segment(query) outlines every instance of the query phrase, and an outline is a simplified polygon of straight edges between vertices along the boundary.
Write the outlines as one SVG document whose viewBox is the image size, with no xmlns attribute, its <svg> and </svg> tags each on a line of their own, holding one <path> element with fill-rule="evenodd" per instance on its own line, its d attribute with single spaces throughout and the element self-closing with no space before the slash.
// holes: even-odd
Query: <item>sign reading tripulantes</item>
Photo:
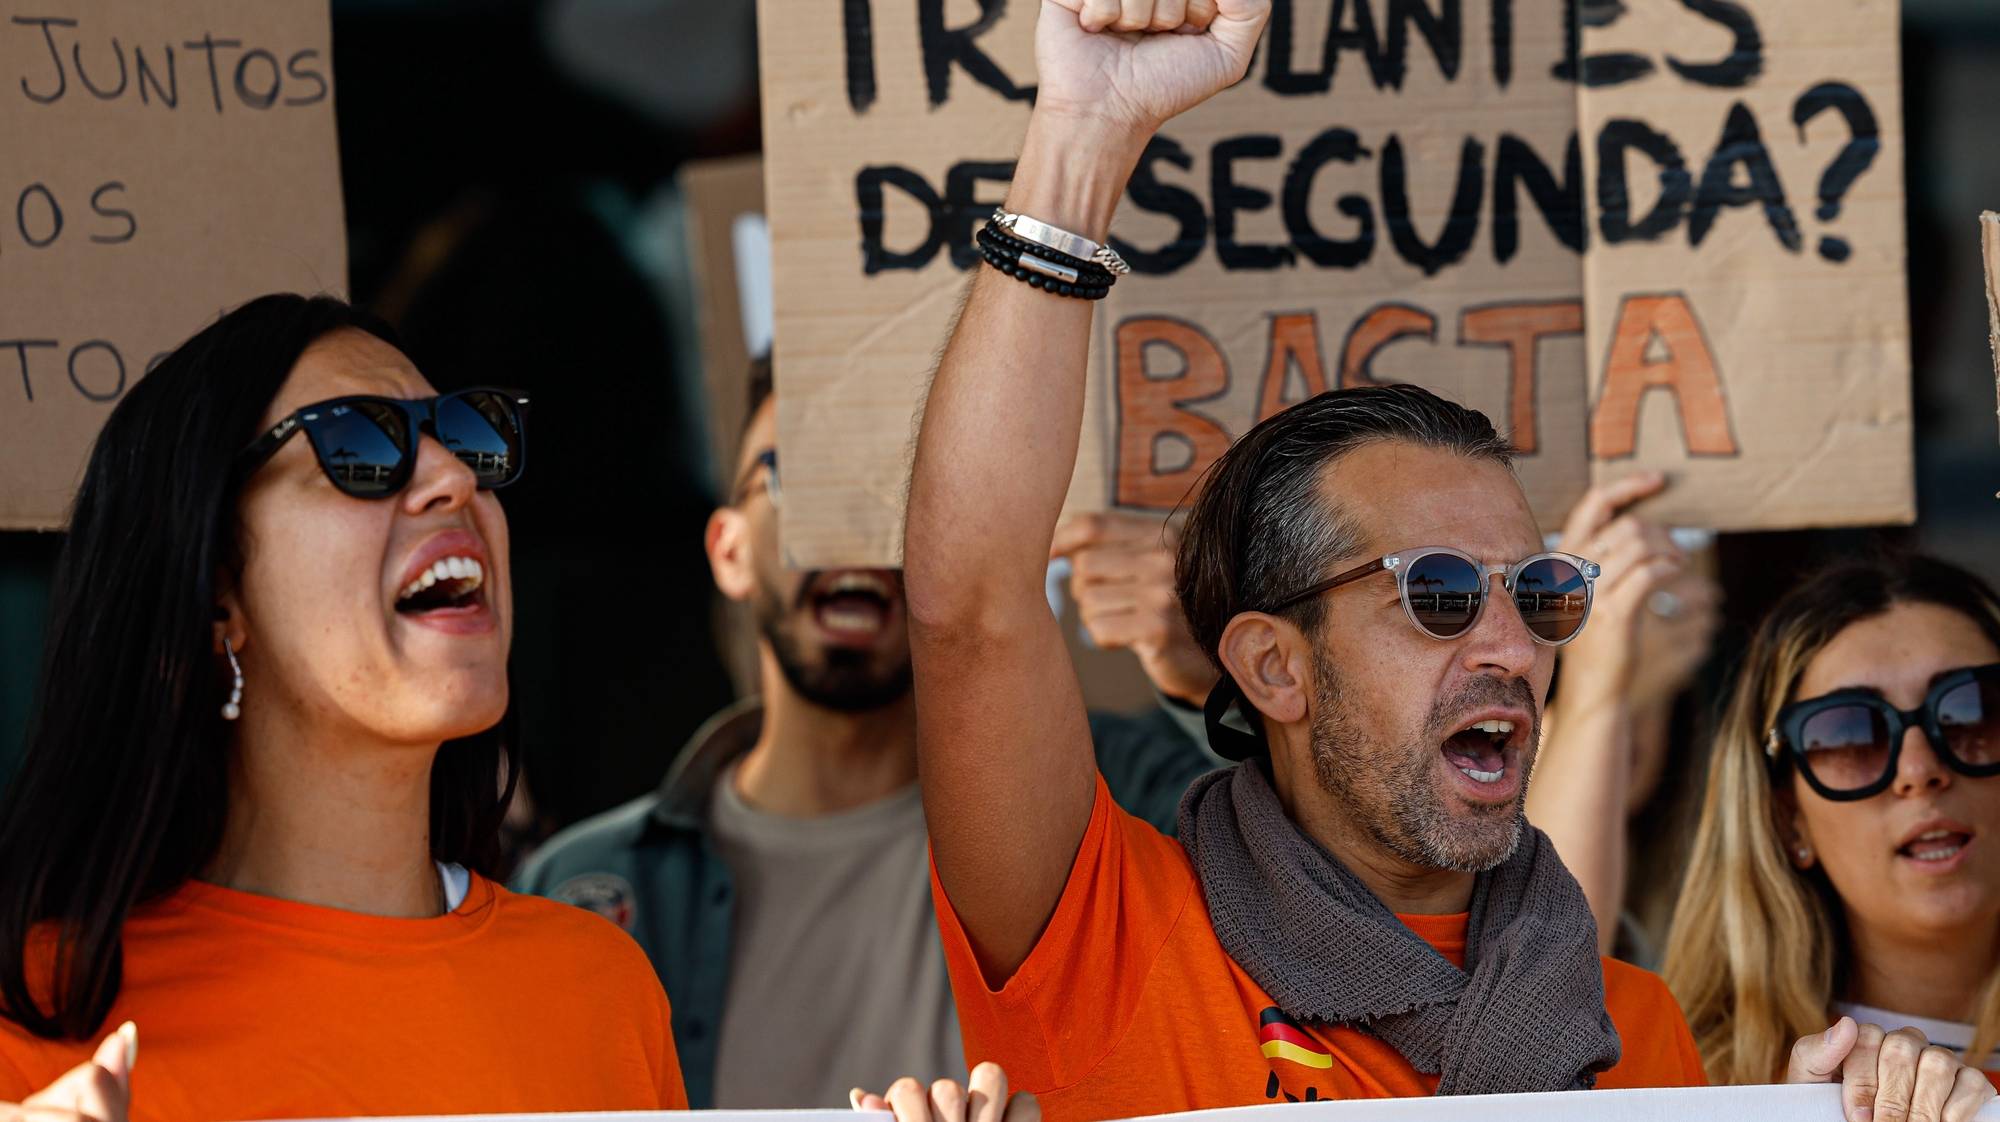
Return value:
<svg viewBox="0 0 2000 1122">
<path fill-rule="evenodd" d="M 0 136 L 7 137 L 8 157 L 0 168 L 0 529 L 60 527 L 91 441 L 114 403 L 164 354 L 228 308 L 269 291 L 342 292 L 346 286 L 345 242 L 335 140 L 330 26 L 326 0 L 102 0 L 88 5 L 0 0 Z"/>
<path fill-rule="evenodd" d="M 1725 529 L 1908 521 L 1913 515 L 1902 207 L 1897 11 L 1895 0 L 1651 0 L 1582 6 L 1563 0 L 1281 0 L 1246 80 L 1165 128 L 1143 155 L 1113 228 L 1114 245 L 1135 266 L 1097 315 L 1085 438 L 1070 506 L 1171 509 L 1210 461 L 1258 419 L 1325 387 L 1414 381 L 1484 410 L 1522 449 L 1521 476 L 1549 527 L 1590 481 L 1642 468 L 1665 468 L 1677 482 L 1651 509 L 1660 519 Z M 775 342 L 787 489 L 783 531 L 789 554 L 806 566 L 895 561 L 911 418 L 976 252 L 971 233 L 1003 196 L 1032 96 L 1034 3 L 856 0 L 800 5 L 765 2 L 762 28 L 768 208 L 775 255 Z"/>
</svg>

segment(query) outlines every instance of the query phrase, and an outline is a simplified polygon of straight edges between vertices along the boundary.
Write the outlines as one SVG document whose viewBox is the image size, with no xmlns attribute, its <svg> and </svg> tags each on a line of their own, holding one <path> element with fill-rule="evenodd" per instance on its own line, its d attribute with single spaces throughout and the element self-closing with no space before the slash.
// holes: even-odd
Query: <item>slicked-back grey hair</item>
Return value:
<svg viewBox="0 0 2000 1122">
<path fill-rule="evenodd" d="M 1318 486 L 1328 466 L 1361 446 L 1383 440 L 1403 441 L 1512 467 L 1512 449 L 1483 414 L 1411 385 L 1384 385 L 1324 392 L 1273 416 L 1255 426 L 1210 467 L 1184 528 L 1176 565 L 1177 594 L 1194 639 L 1213 662 L 1224 630 L 1235 614 L 1263 608 L 1329 575 L 1332 562 L 1355 554 L 1360 545 L 1358 528 L 1350 515 L 1328 502 Z M 1308 633 L 1319 628 L 1324 600 L 1313 597 L 1286 611 Z"/>
</svg>

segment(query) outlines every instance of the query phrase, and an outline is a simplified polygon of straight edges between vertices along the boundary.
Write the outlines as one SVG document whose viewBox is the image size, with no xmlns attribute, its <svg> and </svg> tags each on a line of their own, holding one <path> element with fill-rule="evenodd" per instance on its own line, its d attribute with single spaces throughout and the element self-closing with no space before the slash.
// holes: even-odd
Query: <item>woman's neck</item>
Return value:
<svg viewBox="0 0 2000 1122">
<path fill-rule="evenodd" d="M 1851 962 L 1840 999 L 1889 1011 L 1947 1022 L 1966 1022 L 1972 1017 L 1974 1002 L 1995 966 L 1996 938 L 2000 938 L 2000 917 L 1989 918 L 1974 929 L 1946 936 L 1935 933 L 1901 935 L 1869 926 L 1848 915 Z M 1970 948 L 1985 948 L 1984 953 L 1971 953 Z"/>
<path fill-rule="evenodd" d="M 232 889 L 354 912 L 391 917 L 431 917 L 443 913 L 443 890 L 429 849 L 430 771 L 438 746 L 373 742 L 348 730 L 337 735 L 303 721 L 291 725 L 269 711 L 255 716 L 246 706 L 230 756 L 228 816 L 221 845 L 200 879 Z"/>
</svg>

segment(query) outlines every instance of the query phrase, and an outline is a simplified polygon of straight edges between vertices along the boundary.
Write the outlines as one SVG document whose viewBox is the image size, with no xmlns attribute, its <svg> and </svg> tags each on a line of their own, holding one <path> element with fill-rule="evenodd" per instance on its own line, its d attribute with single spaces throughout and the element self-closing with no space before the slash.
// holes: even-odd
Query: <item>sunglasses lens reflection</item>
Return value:
<svg viewBox="0 0 2000 1122">
<path fill-rule="evenodd" d="M 1481 576 L 1477 569 L 1464 559 L 1448 554 L 1429 554 L 1412 563 L 1406 575 L 1405 590 L 1410 609 L 1421 627 L 1434 636 L 1448 639 L 1462 634 L 1478 616 L 1482 597 Z"/>
<path fill-rule="evenodd" d="M 1946 691 L 1936 702 L 1936 719 L 1949 751 L 1962 764 L 1975 768 L 2000 766 L 2000 675 L 1982 675 Z"/>
<path fill-rule="evenodd" d="M 1875 707 L 1862 704 L 1843 704 L 1820 710 L 1806 719 L 1798 729 L 1808 769 L 1824 787 L 1838 791 L 1852 791 L 1867 788 L 1885 775 L 1892 742 L 1885 714 Z"/>
<path fill-rule="evenodd" d="M 1573 637 L 1583 623 L 1589 602 L 1587 581 L 1575 565 L 1559 558 L 1544 558 L 1535 561 L 1521 570 L 1514 583 L 1513 594 L 1516 606 L 1524 622 L 1535 636 L 1547 643 L 1562 643 Z"/>
<path fill-rule="evenodd" d="M 381 403 L 358 401 L 329 406 L 302 419 L 321 464 L 329 477 L 347 493 L 363 497 L 382 496 L 394 491 L 408 444 L 408 421 L 399 408 Z"/>
<path fill-rule="evenodd" d="M 520 418 L 513 401 L 502 394 L 488 391 L 474 391 L 440 399 L 437 405 L 436 428 L 439 439 L 462 462 L 472 469 L 481 487 L 492 488 L 512 482 L 519 472 L 521 440 Z"/>
</svg>

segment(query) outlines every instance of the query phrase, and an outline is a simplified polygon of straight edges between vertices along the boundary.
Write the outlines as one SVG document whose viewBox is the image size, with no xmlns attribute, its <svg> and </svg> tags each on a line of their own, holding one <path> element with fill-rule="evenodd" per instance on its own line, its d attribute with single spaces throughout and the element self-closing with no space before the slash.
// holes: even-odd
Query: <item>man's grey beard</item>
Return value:
<svg viewBox="0 0 2000 1122">
<path fill-rule="evenodd" d="M 1514 852 L 1523 831 L 1523 802 L 1539 736 L 1538 715 L 1519 761 L 1523 771 L 1520 795 L 1509 805 L 1473 808 L 1470 818 L 1454 818 L 1445 808 L 1435 780 L 1436 757 L 1450 729 L 1451 716 L 1488 701 L 1518 704 L 1531 714 L 1537 713 L 1527 682 L 1480 677 L 1454 697 L 1437 697 L 1418 741 L 1394 747 L 1373 743 L 1346 715 L 1336 672 L 1321 652 L 1315 651 L 1315 710 L 1309 731 L 1315 773 L 1319 783 L 1378 844 L 1404 861 L 1430 868 L 1479 873 L 1500 865 Z"/>
</svg>

